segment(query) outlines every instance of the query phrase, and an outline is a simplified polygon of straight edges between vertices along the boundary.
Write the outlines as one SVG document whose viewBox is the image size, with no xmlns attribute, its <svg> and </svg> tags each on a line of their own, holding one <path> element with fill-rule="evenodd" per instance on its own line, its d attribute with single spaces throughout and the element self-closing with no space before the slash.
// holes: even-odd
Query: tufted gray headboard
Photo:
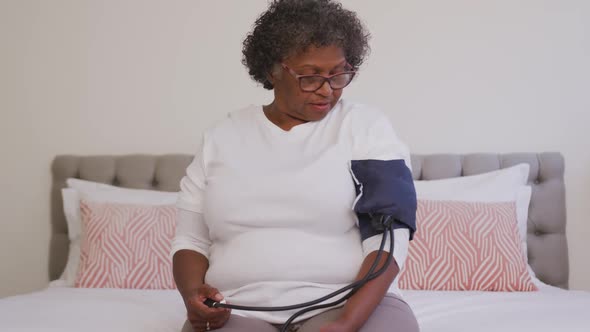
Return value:
<svg viewBox="0 0 590 332">
<path fill-rule="evenodd" d="M 472 175 L 508 167 L 524 162 L 530 165 L 529 181 L 532 186 L 532 196 L 529 210 L 528 229 L 528 249 L 529 261 L 537 276 L 545 283 L 567 289 L 569 271 L 567 241 L 565 236 L 566 220 L 564 174 L 564 160 L 560 153 L 514 153 L 516 154 L 412 155 L 413 172 L 415 180 L 429 180 Z M 51 280 L 57 279 L 63 271 L 67 259 L 69 240 L 67 234 L 67 227 L 62 207 L 61 189 L 65 186 L 65 180 L 70 177 L 117 185 L 122 187 L 168 191 L 179 191 L 179 182 L 193 157 L 189 155 L 163 155 L 81 156 L 62 155 L 55 158 L 52 167 L 53 181 L 51 195 L 51 211 L 52 233 L 50 248 L 49 276 Z"/>
</svg>

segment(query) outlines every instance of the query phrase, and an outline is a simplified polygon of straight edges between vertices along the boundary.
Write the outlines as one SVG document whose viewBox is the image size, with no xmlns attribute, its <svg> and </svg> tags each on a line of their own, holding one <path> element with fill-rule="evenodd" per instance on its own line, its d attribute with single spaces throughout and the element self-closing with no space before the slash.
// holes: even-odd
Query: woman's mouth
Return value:
<svg viewBox="0 0 590 332">
<path fill-rule="evenodd" d="M 326 111 L 330 109 L 331 105 L 329 102 L 325 102 L 327 103 L 310 103 L 311 106 L 314 110 L 319 111 Z"/>
</svg>

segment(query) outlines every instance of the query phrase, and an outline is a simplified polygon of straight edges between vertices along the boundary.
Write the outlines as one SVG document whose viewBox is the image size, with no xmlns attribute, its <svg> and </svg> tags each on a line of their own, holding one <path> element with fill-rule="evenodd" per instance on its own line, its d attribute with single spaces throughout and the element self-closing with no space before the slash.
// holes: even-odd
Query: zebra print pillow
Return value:
<svg viewBox="0 0 590 332">
<path fill-rule="evenodd" d="M 172 205 L 138 205 L 104 202 L 91 202 L 82 200 L 80 204 L 82 219 L 82 234 L 80 264 L 75 283 L 75 287 L 94 288 L 160 289 L 174 289 L 175 285 L 172 273 L 172 264 L 169 254 L 171 247 L 171 242 L 175 233 L 175 224 L 176 208 Z"/>
<path fill-rule="evenodd" d="M 408 257 L 399 277 L 399 286 L 403 289 L 475 291 L 533 291 L 537 290 L 528 271 L 517 227 L 516 206 L 515 202 L 478 202 L 418 200 L 417 219 L 417 230 L 409 248 Z"/>
</svg>

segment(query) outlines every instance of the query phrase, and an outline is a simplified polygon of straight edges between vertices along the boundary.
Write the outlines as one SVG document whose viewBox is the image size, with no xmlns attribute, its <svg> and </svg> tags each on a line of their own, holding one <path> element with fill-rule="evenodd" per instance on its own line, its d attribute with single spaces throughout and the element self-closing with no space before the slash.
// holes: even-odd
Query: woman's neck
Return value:
<svg viewBox="0 0 590 332">
<path fill-rule="evenodd" d="M 274 100 L 270 105 L 263 106 L 263 110 L 267 118 L 274 124 L 280 128 L 286 131 L 290 131 L 294 127 L 301 124 L 307 123 L 308 121 L 291 116 L 285 109 L 280 107 Z"/>
</svg>

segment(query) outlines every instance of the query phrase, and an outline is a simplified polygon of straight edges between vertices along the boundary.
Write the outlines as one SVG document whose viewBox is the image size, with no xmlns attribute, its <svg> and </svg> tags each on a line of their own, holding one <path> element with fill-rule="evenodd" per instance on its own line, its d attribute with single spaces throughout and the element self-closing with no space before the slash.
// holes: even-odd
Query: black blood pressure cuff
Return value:
<svg viewBox="0 0 590 332">
<path fill-rule="evenodd" d="M 409 229 L 411 241 L 416 230 L 416 217 L 417 203 L 416 194 L 411 172 L 403 160 L 351 160 L 351 172 L 354 180 L 357 197 L 353 209 L 357 215 L 362 241 L 383 232 L 386 225 L 394 229 L 405 228 Z"/>
</svg>

